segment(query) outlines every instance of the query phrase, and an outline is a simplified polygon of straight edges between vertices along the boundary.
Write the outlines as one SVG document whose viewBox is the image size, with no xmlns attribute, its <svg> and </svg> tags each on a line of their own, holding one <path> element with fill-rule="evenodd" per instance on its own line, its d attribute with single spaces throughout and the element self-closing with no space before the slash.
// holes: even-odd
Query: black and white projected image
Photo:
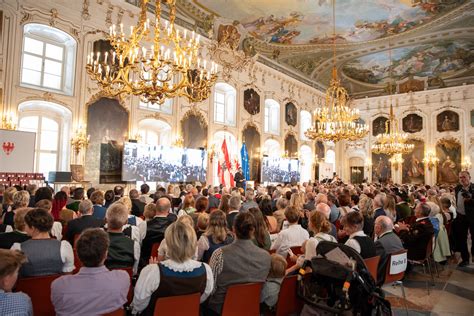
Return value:
<svg viewBox="0 0 474 316">
<path fill-rule="evenodd" d="M 298 182 L 300 179 L 299 161 L 295 159 L 286 159 L 280 158 L 264 157 L 262 165 L 262 182 L 288 183 L 291 182 Z"/>
<path fill-rule="evenodd" d="M 197 181 L 206 182 L 207 154 L 205 150 L 142 144 L 134 143 L 125 143 L 122 170 L 122 179 L 125 181 L 141 181 L 164 182 L 192 182 Z"/>
</svg>

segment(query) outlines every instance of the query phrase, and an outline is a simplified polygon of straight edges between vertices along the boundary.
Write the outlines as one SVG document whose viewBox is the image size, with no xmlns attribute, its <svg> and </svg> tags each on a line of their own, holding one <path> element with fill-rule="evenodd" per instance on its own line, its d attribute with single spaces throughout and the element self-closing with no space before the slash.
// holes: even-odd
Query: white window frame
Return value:
<svg viewBox="0 0 474 316">
<path fill-rule="evenodd" d="M 163 104 L 159 105 L 154 104 L 150 102 L 144 102 L 141 100 L 139 100 L 139 108 L 145 110 L 156 112 L 158 112 L 171 115 L 173 114 L 173 104 L 174 99 L 170 99 L 166 98 Z"/>
<path fill-rule="evenodd" d="M 312 122 L 312 116 L 310 112 L 305 110 L 301 110 L 303 111 L 300 111 L 300 139 L 306 141 L 310 140 L 305 136 L 304 132 L 310 128 L 311 128 Z M 308 119 L 307 114 L 309 115 L 309 125 L 305 124 L 307 119 Z M 306 117 L 306 118 L 304 117 L 305 115 Z"/>
<path fill-rule="evenodd" d="M 213 105 L 214 103 L 214 123 L 232 126 L 236 126 L 236 100 L 236 89 L 232 86 L 228 84 L 224 83 L 217 83 L 215 87 Z M 223 120 L 218 119 L 218 106 L 222 107 L 220 113 L 221 113 L 223 109 Z M 216 95 L 220 94 L 224 96 L 224 103 L 218 102 Z"/>
<path fill-rule="evenodd" d="M 276 101 L 272 99 L 265 99 L 264 122 L 264 128 L 265 133 L 276 135 L 280 135 L 280 122 L 281 108 L 280 104 Z"/>
<path fill-rule="evenodd" d="M 72 96 L 74 92 L 74 84 L 75 64 L 77 44 L 76 40 L 71 36 L 62 30 L 44 25 L 35 23 L 25 24 L 23 30 L 20 75 L 20 86 L 53 92 Z M 23 81 L 23 67 L 25 54 L 39 58 L 41 58 L 41 80 L 39 85 L 34 84 Z M 46 60 L 49 60 L 61 63 L 61 68 L 60 89 L 44 86 L 45 69 L 44 68 Z M 41 55 L 25 51 L 25 44 L 26 38 L 28 38 L 43 42 L 43 51 Z M 46 47 L 48 44 L 63 48 L 62 59 L 61 61 L 46 56 Z M 54 39 L 40 28 L 47 28 L 52 30 L 49 32 L 56 32 L 57 36 L 65 38 L 62 42 L 58 40 Z"/>
</svg>

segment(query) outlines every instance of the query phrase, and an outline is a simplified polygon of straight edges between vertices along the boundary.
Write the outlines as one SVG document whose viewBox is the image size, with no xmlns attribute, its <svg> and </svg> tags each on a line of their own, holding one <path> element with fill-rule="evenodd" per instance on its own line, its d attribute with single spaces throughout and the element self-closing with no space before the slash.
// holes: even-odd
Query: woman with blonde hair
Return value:
<svg viewBox="0 0 474 316">
<path fill-rule="evenodd" d="M 216 210 L 210 214 L 209 218 L 209 222 L 208 226 L 206 230 L 198 240 L 198 260 L 208 263 L 210 259 L 213 252 L 217 249 L 225 245 L 229 244 L 233 241 L 233 237 L 227 226 L 226 216 L 224 212 L 220 210 Z"/>
<path fill-rule="evenodd" d="M 363 230 L 366 235 L 369 236 L 373 236 L 374 228 L 374 214 L 373 199 L 367 196 L 364 196 L 359 202 L 359 208 L 364 220 Z"/>
<path fill-rule="evenodd" d="M 206 231 L 208 227 L 209 223 L 209 214 L 204 212 L 198 215 L 195 224 L 196 228 L 196 232 L 198 240 Z"/>
<path fill-rule="evenodd" d="M 313 211 L 310 216 L 308 226 L 309 230 L 313 232 L 314 236 L 309 239 L 306 243 L 305 252 L 305 259 L 309 260 L 318 254 L 316 250 L 317 246 L 320 241 L 326 241 L 337 242 L 334 236 L 330 235 L 332 228 L 331 224 L 323 213 L 317 211 Z"/>
<path fill-rule="evenodd" d="M 4 223 L 5 219 L 6 216 L 7 218 L 7 222 L 9 221 L 9 213 L 12 212 L 10 215 L 14 215 L 13 214 L 14 194 L 18 191 L 15 187 L 9 187 L 3 192 L 2 207 L 1 221 L 0 222 L 6 225 L 12 226 L 10 222 L 10 224 L 6 223 Z"/>
<path fill-rule="evenodd" d="M 394 196 L 390 194 L 387 194 L 385 198 L 384 209 L 385 212 L 388 217 L 395 223 L 397 218 L 396 213 L 396 200 Z"/>
<path fill-rule="evenodd" d="M 157 262 L 160 262 L 170 258 L 167 254 L 168 249 L 167 244 L 165 239 L 163 239 L 158 249 L 158 256 L 156 259 Z M 191 226 L 192 227 L 194 226 L 194 222 L 191 216 L 187 215 L 183 215 L 176 220 Z M 197 259 L 197 255 L 193 255 L 193 259 Z M 154 263 L 154 258 L 151 258 L 150 261 Z"/>
<path fill-rule="evenodd" d="M 20 208 L 24 208 L 27 207 L 30 201 L 30 195 L 27 191 L 23 190 L 19 191 L 16 191 L 13 195 L 13 202 L 12 206 L 9 211 L 5 212 L 3 215 L 3 223 L 4 225 L 8 225 L 14 228 L 14 220 L 15 210 Z"/>
<path fill-rule="evenodd" d="M 214 287 L 214 281 L 211 268 L 205 263 L 199 262 L 192 259 L 196 251 L 196 235 L 193 228 L 188 224 L 181 221 L 176 221 L 169 226 L 166 230 L 164 240 L 168 246 L 167 254 L 170 258 L 156 264 L 150 264 L 142 270 L 139 277 L 135 288 L 134 297 L 132 305 L 134 314 L 139 313 L 142 315 L 153 315 L 157 298 L 161 297 L 185 295 L 196 293 L 200 293 L 200 303 L 204 302 L 210 295 Z"/>
<path fill-rule="evenodd" d="M 272 244 L 270 235 L 268 229 L 268 225 L 265 220 L 266 218 L 258 208 L 253 208 L 253 207 L 248 210 L 254 216 L 256 224 L 253 241 L 255 245 L 261 248 L 266 250 L 270 250 Z"/>
</svg>

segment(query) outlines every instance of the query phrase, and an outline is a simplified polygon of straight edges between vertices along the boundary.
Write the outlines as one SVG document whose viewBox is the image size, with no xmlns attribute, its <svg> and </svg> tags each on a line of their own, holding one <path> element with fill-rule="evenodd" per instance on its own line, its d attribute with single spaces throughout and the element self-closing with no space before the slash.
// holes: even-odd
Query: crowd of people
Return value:
<svg viewBox="0 0 474 316">
<path fill-rule="evenodd" d="M 227 290 L 230 285 L 253 282 L 262 282 L 261 308 L 275 308 L 282 279 L 298 271 L 305 261 L 318 255 L 318 244 L 323 241 L 344 244 L 358 252 L 363 259 L 379 256 L 378 283 L 382 284 L 389 255 L 406 248 L 409 261 L 425 258 L 427 246 L 433 241 L 433 258 L 439 265 L 455 261 L 461 268 L 468 265 L 474 249 L 468 250 L 468 233 L 474 239 L 474 185 L 468 171 L 459 173 L 459 183 L 455 188 L 450 186 L 367 184 L 355 185 L 341 182 L 292 184 L 244 189 L 195 185 L 170 185 L 166 188 L 159 186 L 154 194 L 146 184 L 125 194 L 121 185 L 105 192 L 100 190 L 64 187 L 58 193 L 47 187 L 0 187 L 2 198 L 2 213 L 0 229 L 0 314 L 32 315 L 32 304 L 29 296 L 14 290 L 17 278 L 60 274 L 51 284 L 51 299 L 57 315 L 98 315 L 111 312 L 123 306 L 132 314 L 153 315 L 156 300 L 161 297 L 200 293 L 201 310 L 204 315 L 220 315 Z M 133 285 L 133 299 L 129 305 L 126 296 Z M 301 254 L 295 255 L 291 247 L 301 247 Z M 129 269 L 133 279 L 122 269 Z M 459 263 L 455 253 L 460 252 Z"/>
</svg>

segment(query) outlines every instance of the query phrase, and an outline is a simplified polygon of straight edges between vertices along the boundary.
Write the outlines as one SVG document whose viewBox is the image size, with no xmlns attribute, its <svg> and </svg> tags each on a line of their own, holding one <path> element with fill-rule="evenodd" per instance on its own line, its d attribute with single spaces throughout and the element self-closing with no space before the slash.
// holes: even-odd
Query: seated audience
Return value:
<svg viewBox="0 0 474 316">
<path fill-rule="evenodd" d="M 240 208 L 240 212 L 248 211 L 249 209 L 253 207 L 258 208 L 258 204 L 255 201 L 255 194 L 253 189 L 251 188 L 245 190 L 245 199 Z"/>
<path fill-rule="evenodd" d="M 65 315 L 101 315 L 112 312 L 122 307 L 127 301 L 127 296 L 130 285 L 130 277 L 126 271 L 117 270 L 109 271 L 104 265 L 107 255 L 107 251 L 109 247 L 109 241 L 108 236 L 103 230 L 96 228 L 85 230 L 78 239 L 76 247 L 78 256 L 83 265 L 77 274 L 63 276 L 52 282 L 51 289 L 51 300 L 55 309 L 56 315 L 60 316 Z"/>
<path fill-rule="evenodd" d="M 415 209 L 415 213 L 416 221 L 410 225 L 408 225 L 402 222 L 398 223 L 398 226 L 395 226 L 395 230 L 398 232 L 399 236 L 402 241 L 404 246 L 408 251 L 407 255 L 409 260 L 421 260 L 425 258 L 428 244 L 434 235 L 434 229 L 432 224 L 428 217 L 431 211 L 431 207 L 426 203 L 420 202 Z"/>
<path fill-rule="evenodd" d="M 107 208 L 113 203 L 115 202 L 115 198 L 114 191 L 112 190 L 107 190 L 104 194 L 104 201 L 105 199 L 104 207 Z"/>
<path fill-rule="evenodd" d="M 241 200 L 240 196 L 231 196 L 229 200 L 229 211 L 226 216 L 227 225 L 229 229 L 232 229 L 235 218 L 239 212 L 239 210 L 241 206 Z M 221 199 L 224 199 L 224 195 L 223 198 Z"/>
<path fill-rule="evenodd" d="M 153 219 L 147 221 L 143 221 L 139 226 L 139 234 L 141 242 L 141 248 L 140 267 L 144 266 L 147 264 L 151 254 L 152 248 L 154 243 L 160 243 L 164 239 L 165 231 L 177 218 L 174 214 L 170 213 L 171 205 L 169 199 L 165 198 L 161 198 L 157 201 L 156 208 L 156 214 Z"/>
<path fill-rule="evenodd" d="M 0 315 L 17 315 L 32 316 L 33 314 L 31 298 L 22 292 L 12 293 L 12 289 L 16 283 L 21 265 L 27 261 L 25 255 L 18 251 L 10 250 L 0 249 Z"/>
<path fill-rule="evenodd" d="M 194 198 L 191 194 L 187 194 L 184 198 L 183 202 L 183 206 L 181 210 L 178 213 L 178 217 L 179 217 L 183 215 L 190 215 L 196 212 L 195 206 L 195 202 Z"/>
<path fill-rule="evenodd" d="M 370 198 L 366 196 L 364 196 L 364 197 L 360 199 L 359 205 L 361 214 L 362 214 L 364 221 L 364 225 L 363 230 L 366 235 L 370 237 L 372 237 L 374 232 L 374 218 L 373 199 Z"/>
<path fill-rule="evenodd" d="M 145 204 L 146 206 L 146 203 L 140 200 L 139 192 L 135 189 L 133 189 L 129 191 L 129 195 L 132 203 L 132 209 L 131 214 L 136 216 L 139 217 L 143 215 Z"/>
<path fill-rule="evenodd" d="M 73 197 L 73 201 L 70 203 L 65 207 L 76 212 L 80 211 L 79 210 L 79 204 L 84 200 L 85 196 L 84 188 L 80 187 L 79 187 L 75 189 L 74 188 L 72 199 Z"/>
<path fill-rule="evenodd" d="M 375 244 L 371 238 L 366 235 L 363 231 L 363 227 L 364 223 L 362 214 L 358 212 L 351 212 L 346 215 L 342 220 L 342 224 L 344 225 L 343 229 L 346 234 L 349 238 L 345 244 L 355 250 L 360 254 L 363 259 L 370 258 L 376 256 Z"/>
<path fill-rule="evenodd" d="M 218 209 L 220 204 L 220 199 L 217 198 L 214 193 L 217 193 L 213 187 L 211 185 L 208 190 L 208 202 L 209 200 L 208 206 L 208 210 L 211 211 Z M 220 209 L 225 213 L 226 213 L 226 210 Z"/>
<path fill-rule="evenodd" d="M 224 212 L 226 215 L 229 214 L 230 210 L 230 201 L 231 195 L 227 194 L 225 194 L 220 197 L 220 202 L 218 206 L 218 209 Z M 217 196 L 217 195 L 218 194 L 214 195 Z M 240 204 L 239 207 L 240 209 Z M 238 209 L 237 210 L 238 212 Z"/>
<path fill-rule="evenodd" d="M 74 268 L 74 257 L 72 248 L 70 243 L 66 241 L 59 241 L 50 237 L 50 232 L 54 222 L 53 218 L 49 212 L 40 208 L 36 208 L 31 210 L 26 214 L 24 219 L 26 224 L 25 231 L 32 238 L 21 243 L 14 243 L 11 249 L 23 251 L 27 257 L 28 261 L 24 264 L 20 270 L 21 277 L 27 277 L 56 274 L 72 272 Z"/>
<path fill-rule="evenodd" d="M 284 213 L 286 208 L 288 204 L 288 200 L 285 198 L 281 197 L 276 200 L 276 210 L 273 214 L 277 221 L 277 224 L 278 232 L 282 229 L 283 225 L 284 220 L 285 222 L 285 217 Z"/>
<path fill-rule="evenodd" d="M 298 223 L 300 213 L 299 210 L 292 206 L 289 206 L 285 211 L 285 216 L 289 224 L 289 227 L 279 232 L 277 238 L 273 243 L 271 247 L 272 250 L 276 250 L 276 252 L 286 258 L 288 251 L 291 247 L 297 246 L 301 246 L 303 242 L 309 239 L 309 235 L 308 231 L 302 228 Z"/>
<path fill-rule="evenodd" d="M 200 213 L 197 218 L 197 223 L 195 223 L 196 234 L 198 239 L 204 234 L 208 227 L 209 223 L 209 214 L 207 213 Z M 227 226 L 227 221 L 226 224 Z"/>
<path fill-rule="evenodd" d="M 3 215 L 3 224 L 8 225 L 14 228 L 14 218 L 15 210 L 19 208 L 24 208 L 28 206 L 30 200 L 30 196 L 28 192 L 24 190 L 20 191 L 18 191 L 14 193 L 13 198 L 13 204 L 10 210 L 10 211 L 5 212 Z"/>
<path fill-rule="evenodd" d="M 266 218 L 265 223 L 266 223 L 268 227 L 267 227 L 270 234 L 274 234 L 279 232 L 277 219 L 273 216 L 272 204 L 271 200 L 269 196 L 264 196 L 259 203 L 259 208 L 265 217 Z"/>
<path fill-rule="evenodd" d="M 406 218 L 412 216 L 412 212 L 407 202 L 408 198 L 407 194 L 403 192 L 399 192 L 396 196 L 396 211 L 397 221 L 402 221 Z"/>
<path fill-rule="evenodd" d="M 15 230 L 11 232 L 0 233 L 0 249 L 10 249 L 14 243 L 21 243 L 31 238 L 25 231 L 25 225 L 24 216 L 33 208 L 22 208 L 15 210 L 14 222 L 15 224 Z"/>
<path fill-rule="evenodd" d="M 110 242 L 108 250 L 107 258 L 105 262 L 106 267 L 110 269 L 132 267 L 135 275 L 138 270 L 138 264 L 140 256 L 140 246 L 138 242 L 133 240 L 125 235 L 122 230 L 123 226 L 127 223 L 128 217 L 128 212 L 125 206 L 120 203 L 115 203 L 107 209 L 106 217 L 107 225 L 107 234 L 108 232 Z"/>
<path fill-rule="evenodd" d="M 143 217 L 144 216 L 145 221 L 149 221 L 149 220 L 153 219 L 156 214 L 156 204 L 152 203 L 150 203 L 145 206 Z"/>
<path fill-rule="evenodd" d="M 275 307 L 277 303 L 279 295 L 281 284 L 284 278 L 287 265 L 287 261 L 281 256 L 277 254 L 271 254 L 271 265 L 270 270 L 265 283 L 262 288 L 260 302 L 264 304 L 264 309 L 271 309 Z"/>
<path fill-rule="evenodd" d="M 119 186 L 115 186 L 113 190 L 114 196 L 114 200 L 112 201 L 116 202 L 120 200 L 124 195 L 124 189 L 123 187 L 118 185 Z"/>
<path fill-rule="evenodd" d="M 140 315 L 154 315 L 154 310 L 157 299 L 161 297 L 183 295 L 195 293 L 201 293 L 200 301 L 204 302 L 208 297 L 212 291 L 214 286 L 214 281 L 211 269 L 207 264 L 196 261 L 192 259 L 196 251 L 196 236 L 193 228 L 188 224 L 181 222 L 175 222 L 170 225 L 165 233 L 165 238 L 167 246 L 167 254 L 170 259 L 157 263 L 152 263 L 145 267 L 141 272 L 135 287 L 134 298 L 132 304 L 134 313 L 140 313 Z"/>
<path fill-rule="evenodd" d="M 384 207 L 385 201 L 384 195 L 380 194 L 379 194 L 375 196 L 373 200 L 374 216 L 374 220 L 379 216 L 387 215 L 387 214 L 383 207 Z"/>
<path fill-rule="evenodd" d="M 382 216 L 378 217 L 375 221 L 374 231 L 376 239 L 375 243 L 376 249 L 376 255 L 380 256 L 380 259 L 378 267 L 378 275 L 377 279 L 379 284 L 383 284 L 386 270 L 387 261 L 390 254 L 397 252 L 404 249 L 401 241 L 399 237 L 393 231 L 393 223 L 392 219 L 387 216 Z"/>
<path fill-rule="evenodd" d="M 74 245 L 74 240 L 76 235 L 78 236 L 82 231 L 88 228 L 95 228 L 104 226 L 104 221 L 97 219 L 92 216 L 93 208 L 92 202 L 89 200 L 84 200 L 80 202 L 78 210 L 80 217 L 76 219 L 69 221 L 67 230 L 65 235 L 65 239 L 69 241 L 71 245 Z"/>
<path fill-rule="evenodd" d="M 207 309 L 207 314 L 212 315 L 220 315 L 227 290 L 230 285 L 254 282 L 265 282 L 270 270 L 271 258 L 268 252 L 256 246 L 252 241 L 255 231 L 256 223 L 253 215 L 248 212 L 242 212 L 237 215 L 234 221 L 234 231 L 236 238 L 232 244 L 220 248 L 215 251 L 211 257 L 210 264 L 214 275 L 215 285 L 215 290 L 209 299 Z"/>
<path fill-rule="evenodd" d="M 305 256 L 307 260 L 309 260 L 317 255 L 317 246 L 320 241 L 324 241 L 337 242 L 336 238 L 330 234 L 332 229 L 331 223 L 329 221 L 323 214 L 322 212 L 312 211 L 309 220 L 309 228 L 314 234 L 306 243 L 305 252 Z"/>
<path fill-rule="evenodd" d="M 58 221 L 53 221 L 53 226 L 50 232 L 50 235 L 58 240 L 62 240 L 62 231 L 63 227 L 61 223 Z M 49 200 L 46 199 L 38 201 L 35 206 L 38 208 L 41 208 L 47 210 L 50 214 L 52 210 L 52 202 Z"/>
<path fill-rule="evenodd" d="M 128 210 L 128 224 L 132 226 L 136 226 L 138 227 L 143 221 L 141 218 L 132 214 L 132 202 L 130 198 L 128 197 L 121 197 L 120 199 L 115 202 L 116 203 L 121 203 L 125 205 L 127 210 Z"/>
<path fill-rule="evenodd" d="M 270 234 L 268 230 L 268 223 L 262 213 L 258 208 L 253 208 L 253 207 L 248 210 L 254 217 L 256 222 L 256 226 L 253 240 L 254 244 L 261 248 L 266 250 L 270 250 L 271 246 L 271 239 Z"/>
<path fill-rule="evenodd" d="M 104 220 L 107 208 L 103 207 L 104 201 L 104 195 L 103 191 L 99 190 L 95 190 L 91 195 L 90 199 L 93 205 L 93 217 L 100 220 Z"/>
<path fill-rule="evenodd" d="M 206 231 L 202 234 L 197 243 L 198 250 L 198 254 L 197 259 L 204 262 L 208 263 L 210 259 L 213 252 L 219 248 L 233 242 L 233 237 L 231 233 L 227 228 L 226 216 L 224 212 L 219 210 L 216 210 L 210 214 L 209 219 L 209 223 Z"/>
<path fill-rule="evenodd" d="M 4 216 L 6 213 L 12 211 L 13 205 L 13 197 L 17 190 L 15 187 L 7 187 L 3 193 L 2 202 L 2 221 L 3 223 Z"/>
<path fill-rule="evenodd" d="M 325 218 L 329 221 L 330 217 L 331 211 L 330 207 L 325 203 L 318 203 L 316 206 L 316 212 L 318 212 L 324 215 Z M 334 237 L 335 238 L 337 238 L 337 229 L 335 225 L 331 222 L 328 223 L 330 223 L 331 228 L 330 235 Z"/>
</svg>

